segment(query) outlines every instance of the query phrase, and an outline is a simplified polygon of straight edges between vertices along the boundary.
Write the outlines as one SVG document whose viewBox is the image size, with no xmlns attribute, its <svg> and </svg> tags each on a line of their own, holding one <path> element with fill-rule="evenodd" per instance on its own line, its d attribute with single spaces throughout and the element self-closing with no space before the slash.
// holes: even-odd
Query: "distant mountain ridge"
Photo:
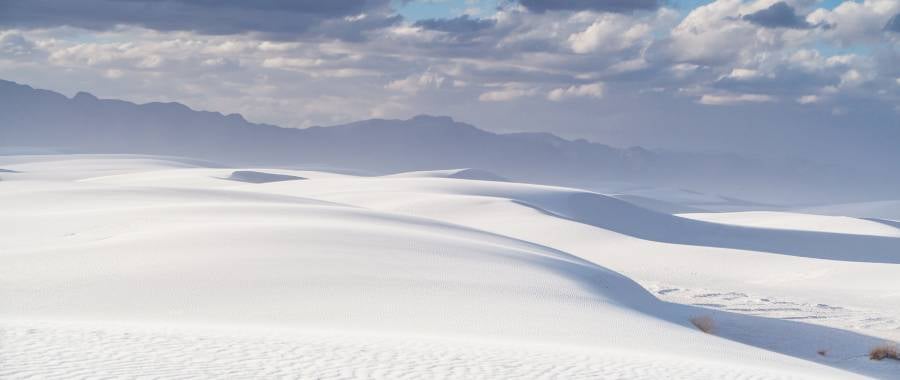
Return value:
<svg viewBox="0 0 900 380">
<path fill-rule="evenodd" d="M 330 166 L 384 174 L 406 171 L 463 168 L 483 169 L 514 180 L 588 187 L 624 182 L 638 186 L 686 186 L 747 196 L 748 186 L 761 185 L 756 199 L 793 192 L 798 186 L 818 188 L 829 186 L 832 193 L 840 193 L 839 184 L 844 181 L 826 168 L 803 162 L 765 162 L 727 154 L 678 153 L 653 151 L 638 147 L 622 149 L 583 140 L 567 140 L 549 133 L 492 133 L 444 116 L 417 116 L 407 120 L 372 119 L 337 126 L 296 129 L 248 122 L 241 115 L 193 110 L 179 103 L 155 103 L 139 104 L 118 100 L 100 99 L 83 91 L 70 98 L 58 93 L 0 80 L 0 148 L 29 147 L 51 147 L 91 153 L 138 153 L 186 156 L 240 165 Z"/>
</svg>

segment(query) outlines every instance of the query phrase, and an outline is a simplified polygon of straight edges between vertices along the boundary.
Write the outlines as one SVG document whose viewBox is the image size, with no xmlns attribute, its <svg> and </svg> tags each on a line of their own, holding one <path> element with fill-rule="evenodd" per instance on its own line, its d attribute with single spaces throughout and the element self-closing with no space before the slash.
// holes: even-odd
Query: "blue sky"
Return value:
<svg viewBox="0 0 900 380">
<path fill-rule="evenodd" d="M 495 0 L 436 0 L 412 1 L 394 0 L 393 5 L 398 11 L 402 15 L 407 19 L 416 21 L 424 19 L 453 17 L 465 14 L 468 10 L 477 9 L 481 15 L 491 15 L 501 1 Z"/>
</svg>

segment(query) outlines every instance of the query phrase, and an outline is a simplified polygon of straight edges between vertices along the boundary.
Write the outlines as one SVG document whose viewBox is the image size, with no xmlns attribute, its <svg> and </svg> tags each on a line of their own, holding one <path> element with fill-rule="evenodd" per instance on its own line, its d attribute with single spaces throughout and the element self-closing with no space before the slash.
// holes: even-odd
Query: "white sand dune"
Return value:
<svg viewBox="0 0 900 380">
<path fill-rule="evenodd" d="M 632 185 L 622 184 L 618 186 L 600 186 L 593 190 L 633 203 L 642 207 L 666 213 L 732 212 L 754 210 L 777 210 L 784 207 L 776 205 L 760 203 L 726 196 L 695 191 L 691 190 L 665 187 L 636 187 Z"/>
<path fill-rule="evenodd" d="M 22 172 L 0 186 L 0 320 L 0 374 L 1 378 L 159 375 L 166 378 L 277 377 L 328 378 L 850 378 L 866 376 L 888 378 L 900 369 L 898 363 L 869 361 L 864 356 L 870 346 L 894 337 L 900 294 L 883 292 L 900 274 L 896 237 L 866 224 L 867 235 L 836 232 L 819 224 L 804 231 L 779 229 L 761 222 L 751 227 L 694 220 L 650 211 L 611 197 L 565 188 L 420 175 L 369 177 L 259 168 L 252 172 L 308 179 L 249 183 L 225 179 L 237 170 L 178 158 L 112 155 L 108 156 L 0 156 L 0 166 Z M 730 309 L 736 302 L 715 307 L 690 305 L 701 289 L 717 300 L 729 292 L 780 296 L 802 305 L 818 302 L 855 313 L 852 318 L 802 322 L 768 314 Z M 711 316 L 716 324 L 715 335 L 700 333 L 688 320 L 699 315 Z M 846 324 L 871 316 L 885 316 L 881 326 L 850 326 Z M 873 247 L 870 253 L 840 251 L 853 243 Z M 659 301 L 668 294 L 681 304 Z"/>
<path fill-rule="evenodd" d="M 692 219 L 725 224 L 729 224 L 752 227 L 821 232 L 891 237 L 896 238 L 900 237 L 900 229 L 887 223 L 871 220 L 842 216 L 828 216 L 783 212 L 775 212 L 758 211 L 754 212 L 716 213 L 696 213 L 680 214 L 680 216 Z"/>
<path fill-rule="evenodd" d="M 463 169 L 453 169 L 441 170 L 421 171 L 407 172 L 389 175 L 385 177 L 406 178 L 449 178 L 475 180 L 508 182 L 509 180 L 501 176 L 485 170 L 469 168 Z"/>
<path fill-rule="evenodd" d="M 885 219 L 895 221 L 900 221 L 900 200 L 883 200 L 885 201 L 862 202 L 820 206 L 800 209 L 799 212 L 804 212 L 816 214 L 844 216 L 849 216 L 863 218 L 870 218 Z"/>
<path fill-rule="evenodd" d="M 640 207 L 664 213 L 672 214 L 685 213 L 698 213 L 707 211 L 707 210 L 696 207 L 673 202 L 661 200 L 643 196 L 630 194 L 609 194 L 613 197 L 636 205 Z"/>
</svg>

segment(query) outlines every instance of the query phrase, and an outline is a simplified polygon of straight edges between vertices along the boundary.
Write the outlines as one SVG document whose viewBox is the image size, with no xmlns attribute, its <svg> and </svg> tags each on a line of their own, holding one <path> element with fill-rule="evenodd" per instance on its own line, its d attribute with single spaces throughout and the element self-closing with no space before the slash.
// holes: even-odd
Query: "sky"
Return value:
<svg viewBox="0 0 900 380">
<path fill-rule="evenodd" d="M 197 109 L 243 114 L 248 120 L 290 127 L 339 124 L 369 118 L 406 118 L 419 114 L 447 115 L 496 132 L 538 131 L 624 146 L 745 153 L 773 152 L 835 161 L 852 159 L 875 163 L 896 158 L 900 123 L 900 0 L 375 0 L 262 0 L 251 2 L 236 0 L 0 0 L 0 78 L 73 95 L 78 91 L 138 102 L 177 101 Z"/>
</svg>

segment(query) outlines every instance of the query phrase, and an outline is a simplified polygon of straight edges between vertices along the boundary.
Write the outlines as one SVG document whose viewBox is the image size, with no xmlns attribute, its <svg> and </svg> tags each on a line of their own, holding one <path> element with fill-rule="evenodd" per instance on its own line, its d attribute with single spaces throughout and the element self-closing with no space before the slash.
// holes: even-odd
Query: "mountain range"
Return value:
<svg viewBox="0 0 900 380">
<path fill-rule="evenodd" d="M 638 147 L 618 148 L 581 139 L 568 140 L 549 133 L 492 133 L 444 116 L 416 116 L 407 120 L 370 119 L 342 125 L 297 129 L 249 122 L 240 115 L 193 110 L 181 103 L 157 103 L 137 104 L 121 100 L 101 99 L 82 91 L 70 98 L 58 93 L 0 80 L 0 149 L 11 153 L 30 150 L 96 153 L 141 153 L 192 157 L 235 165 L 272 165 L 350 170 L 376 175 L 407 171 L 456 168 L 478 168 L 518 181 L 576 186 L 608 191 L 626 188 L 663 186 L 717 192 L 756 200 L 801 203 L 841 200 L 875 199 L 897 193 L 900 182 L 855 175 L 851 168 L 839 168 L 806 161 L 771 158 L 744 157 L 735 154 L 659 151 Z M 802 190 L 807 192 L 803 197 L 793 195 Z"/>
</svg>

